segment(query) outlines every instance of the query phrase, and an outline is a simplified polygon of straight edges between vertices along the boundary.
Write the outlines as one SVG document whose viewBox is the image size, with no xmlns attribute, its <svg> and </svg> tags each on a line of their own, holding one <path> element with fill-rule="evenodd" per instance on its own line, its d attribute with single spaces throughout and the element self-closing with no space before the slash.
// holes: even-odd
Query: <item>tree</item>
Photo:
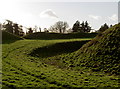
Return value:
<svg viewBox="0 0 120 89">
<path fill-rule="evenodd" d="M 4 29 L 5 27 L 5 31 L 12 33 L 13 33 L 13 22 L 9 20 L 6 20 L 3 24 Z"/>
<path fill-rule="evenodd" d="M 89 25 L 87 21 L 86 20 L 84 27 L 83 32 L 87 33 L 91 31 L 91 27 Z"/>
<path fill-rule="evenodd" d="M 35 27 L 33 28 L 36 33 L 38 28 L 36 25 L 35 25 Z"/>
<path fill-rule="evenodd" d="M 47 32 L 45 33 L 49 32 L 46 27 L 45 29 L 44 27 L 44 32 Z"/>
<path fill-rule="evenodd" d="M 54 25 L 52 26 L 50 26 L 49 31 L 52 32 L 58 32 Z"/>
<path fill-rule="evenodd" d="M 41 27 L 39 27 L 39 31 L 41 32 Z"/>
<path fill-rule="evenodd" d="M 114 26 L 110 25 L 110 28 Z"/>
<path fill-rule="evenodd" d="M 85 28 L 85 25 L 84 20 L 80 25 L 80 31 L 78 32 L 84 32 Z"/>
<path fill-rule="evenodd" d="M 32 28 L 28 28 L 28 34 L 33 33 L 33 32 Z"/>
<path fill-rule="evenodd" d="M 71 28 L 70 27 L 67 31 L 67 33 L 69 33 L 73 32 Z"/>
<path fill-rule="evenodd" d="M 98 32 L 102 32 L 109 28 L 109 26 L 105 23 L 106 24 L 102 25 L 98 31 Z"/>
<path fill-rule="evenodd" d="M 0 22 L 0 30 L 2 30 L 2 24 Z"/>
<path fill-rule="evenodd" d="M 11 22 L 13 21 L 7 20 L 3 23 L 3 27 L 5 30 L 6 31 L 16 35 L 23 36 L 24 33 L 22 29 L 22 25 L 19 25 L 16 23 Z"/>
<path fill-rule="evenodd" d="M 67 27 L 68 29 L 69 26 L 67 22 L 63 22 L 63 33 L 65 33 Z"/>
<path fill-rule="evenodd" d="M 65 33 L 66 30 L 69 26 L 67 22 L 59 21 L 57 22 L 52 26 L 48 29 L 53 32 Z"/>
<path fill-rule="evenodd" d="M 80 22 L 77 20 L 73 26 L 72 30 L 74 31 L 72 32 L 76 32 L 87 33 L 91 31 L 91 28 L 86 20 L 86 22 L 83 21 L 80 25 Z"/>
<path fill-rule="evenodd" d="M 80 22 L 77 20 L 73 26 L 72 31 L 74 32 L 78 32 L 80 29 Z"/>
<path fill-rule="evenodd" d="M 61 21 L 57 21 L 59 22 L 56 22 L 55 27 L 57 31 L 58 29 L 59 33 L 62 33 L 63 23 L 62 21 Z"/>
<path fill-rule="evenodd" d="M 13 26 L 14 34 L 19 35 L 19 31 L 20 33 L 19 28 L 19 27 L 17 23 L 16 22 Z"/>
<path fill-rule="evenodd" d="M 19 28 L 19 36 L 23 36 L 25 33 L 24 34 L 22 27 L 24 26 L 20 25 Z"/>
</svg>

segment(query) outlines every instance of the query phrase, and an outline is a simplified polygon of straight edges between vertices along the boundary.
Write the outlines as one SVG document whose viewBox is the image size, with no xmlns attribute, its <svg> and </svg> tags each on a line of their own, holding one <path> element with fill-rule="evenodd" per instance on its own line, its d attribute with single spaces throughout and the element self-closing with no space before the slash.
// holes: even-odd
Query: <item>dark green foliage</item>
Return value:
<svg viewBox="0 0 120 89">
<path fill-rule="evenodd" d="M 2 31 L 2 43 L 9 43 L 14 42 L 18 40 L 22 40 L 23 39 L 11 33 L 4 31 Z"/>
<path fill-rule="evenodd" d="M 57 39 L 67 39 L 80 38 L 93 38 L 98 34 L 96 33 L 71 33 L 67 34 L 53 33 L 48 33 L 40 32 L 36 32 L 38 33 L 29 34 L 25 36 L 24 37 L 24 38 L 29 39 L 42 39 L 46 40 Z"/>
<path fill-rule="evenodd" d="M 29 34 L 33 33 L 33 32 L 32 28 L 28 28 L 28 30 L 29 30 L 27 34 Z"/>
<path fill-rule="evenodd" d="M 77 20 L 73 26 L 72 30 L 74 31 L 72 32 L 76 32 L 80 31 L 80 22 L 78 21 Z"/>
<path fill-rule="evenodd" d="M 86 33 L 87 33 L 91 31 L 91 27 L 89 25 L 87 21 L 84 23 L 84 26 L 80 26 L 84 28 L 81 28 L 85 34 Z"/>
<path fill-rule="evenodd" d="M 80 22 L 78 21 L 76 21 L 75 24 L 74 24 L 72 29 L 73 31 L 74 32 L 87 33 L 91 31 L 91 28 L 86 20 L 86 22 L 83 21 L 80 25 Z"/>
<path fill-rule="evenodd" d="M 98 32 L 102 32 L 108 29 L 109 27 L 106 23 L 102 26 L 101 26 L 99 30 L 98 31 Z M 110 27 L 112 27 L 111 25 Z"/>
</svg>

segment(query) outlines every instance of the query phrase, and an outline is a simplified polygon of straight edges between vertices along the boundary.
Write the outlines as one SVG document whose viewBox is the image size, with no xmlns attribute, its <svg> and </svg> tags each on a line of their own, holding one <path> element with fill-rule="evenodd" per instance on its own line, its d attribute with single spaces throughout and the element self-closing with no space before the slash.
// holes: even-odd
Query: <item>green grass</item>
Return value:
<svg viewBox="0 0 120 89">
<path fill-rule="evenodd" d="M 119 47 L 120 43 L 120 24 L 118 24 L 114 26 L 109 29 L 108 29 L 104 32 L 95 37 L 95 38 L 86 44 L 74 54 L 76 56 L 75 59 L 77 58 L 76 64 L 75 62 L 74 65 L 81 64 L 78 66 L 86 66 L 88 68 L 92 69 L 94 71 L 104 71 L 106 73 L 119 75 L 120 74 L 119 70 L 120 72 L 120 59 L 119 61 L 120 57 L 119 58 L 120 54 L 120 45 Z"/>
<path fill-rule="evenodd" d="M 30 54 L 31 56 L 42 57 L 49 57 L 58 55 L 62 54 L 69 53 L 76 51 L 84 44 L 90 40 L 86 40 L 84 41 L 78 41 L 64 42 L 57 43 L 50 45 L 49 45 L 42 47 L 34 49 Z"/>
<path fill-rule="evenodd" d="M 32 87 L 32 89 L 36 87 L 39 87 L 40 89 L 49 88 L 58 88 L 62 89 L 71 88 L 90 87 L 118 87 L 118 76 L 112 75 L 108 75 L 102 72 L 93 72 L 88 69 L 84 70 L 83 69 L 85 68 L 81 67 L 81 68 L 79 71 L 72 69 L 72 62 L 70 58 L 72 56 L 74 57 L 73 53 L 63 52 L 62 50 L 62 54 L 58 55 L 59 54 L 54 54 L 54 55 L 50 57 L 48 56 L 43 58 L 39 56 L 37 57 L 29 55 L 31 53 L 36 49 L 41 48 L 47 47 L 51 47 L 51 45 L 54 45 L 60 43 L 67 43 L 75 41 L 80 41 L 81 43 L 86 40 L 91 40 L 90 38 L 88 39 L 69 39 L 49 40 L 19 40 L 12 43 L 2 45 L 2 64 L 3 68 L 2 73 L 3 73 L 2 77 L 3 87 L 6 87 L 12 89 L 18 87 L 22 87 L 23 89 L 28 87 Z M 65 58 L 68 56 L 71 56 L 67 59 Z M 51 50 L 50 54 L 54 53 Z M 76 59 L 72 61 L 76 61 L 78 59 Z M 71 45 L 75 45 L 77 44 L 73 44 Z M 41 56 L 44 54 L 40 54 Z M 63 49 L 58 49 L 61 50 Z"/>
<path fill-rule="evenodd" d="M 24 38 L 20 38 L 20 37 L 13 34 L 5 31 L 3 29 L 2 32 L 2 43 L 4 44 L 8 44 L 14 42 L 18 40 L 22 40 Z"/>
<path fill-rule="evenodd" d="M 33 88 L 48 89 L 48 88 L 55 89 L 65 89 L 94 88 L 92 87 L 97 88 L 99 89 L 104 88 L 110 89 L 108 88 L 118 89 L 119 85 L 119 67 L 120 62 L 119 58 L 120 50 L 119 44 L 120 46 L 120 24 L 119 24 L 107 30 L 93 39 L 94 36 L 90 34 L 82 34 L 78 33 L 68 34 L 43 33 L 36 33 L 25 36 L 28 40 L 17 37 L 14 35 L 7 33 L 3 33 L 4 41 L 2 45 L 2 85 L 4 89 L 8 88 L 11 89 L 20 87 L 24 89 L 28 88 L 35 89 Z"/>
<path fill-rule="evenodd" d="M 82 38 L 93 38 L 98 34 L 96 33 L 70 33 L 66 34 L 58 33 L 48 33 L 40 32 L 36 32 L 38 33 L 29 34 L 23 37 L 26 39 L 39 39 L 46 40 L 59 39 L 69 39 Z"/>
<path fill-rule="evenodd" d="M 64 67 L 69 66 L 69 68 L 77 70 L 82 70 L 80 69 L 84 70 L 89 69 L 91 71 L 99 72 L 100 71 L 104 73 L 108 73 L 110 75 L 120 75 L 120 67 L 119 69 L 120 65 L 120 59 L 119 61 L 120 50 L 120 24 L 118 24 L 112 27 L 113 28 L 108 29 L 104 32 L 98 35 L 93 39 L 84 45 L 78 50 L 75 52 L 61 56 L 54 57 L 49 59 L 49 62 L 48 60 L 44 60 L 48 62 L 45 63 L 49 63 L 54 61 L 53 60 L 55 61 L 59 59 L 61 61 L 62 59 L 62 61 L 60 65 L 59 64 L 60 68 L 62 63 L 62 65 L 66 66 Z"/>
</svg>

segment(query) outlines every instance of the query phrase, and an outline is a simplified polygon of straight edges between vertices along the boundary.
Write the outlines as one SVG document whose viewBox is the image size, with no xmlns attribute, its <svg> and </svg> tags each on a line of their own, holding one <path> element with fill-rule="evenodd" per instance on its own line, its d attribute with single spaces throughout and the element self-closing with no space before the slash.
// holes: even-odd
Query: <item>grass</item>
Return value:
<svg viewBox="0 0 120 89">
<path fill-rule="evenodd" d="M 69 39 L 49 40 L 19 40 L 12 43 L 2 45 L 3 50 L 2 51 L 2 65 L 3 69 L 2 71 L 3 75 L 2 76 L 3 88 L 10 88 L 10 89 L 19 87 L 26 88 L 31 87 L 33 88 L 38 87 L 43 89 L 46 88 L 58 88 L 63 89 L 70 88 L 93 87 L 118 87 L 118 76 L 112 75 L 108 75 L 102 72 L 93 72 L 88 69 L 84 70 L 81 70 L 85 68 L 81 67 L 79 71 L 72 69 L 72 62 L 70 59 L 70 57 L 66 61 L 66 57 L 68 56 L 74 56 L 73 53 L 74 53 L 72 50 L 72 53 L 64 52 L 62 50 L 62 54 L 58 55 L 59 54 L 54 54 L 54 55 L 50 57 L 47 54 L 47 57 L 41 58 L 40 56 L 44 55 L 43 54 L 39 54 L 41 55 L 37 57 L 29 55 L 31 53 L 36 49 L 41 48 L 47 47 L 51 47 L 51 45 L 55 45 L 61 43 L 69 44 L 74 42 L 79 41 L 79 44 L 86 40 L 92 40 L 87 38 L 88 39 Z M 50 54 L 53 54 L 51 50 Z M 75 45 L 77 44 L 73 44 L 71 45 Z M 60 51 L 63 49 L 59 49 Z M 73 60 L 74 61 L 78 59 Z"/>
<path fill-rule="evenodd" d="M 75 58 L 79 58 L 78 59 L 74 65 L 81 64 L 78 66 L 82 66 L 83 65 L 93 70 L 94 71 L 104 71 L 106 73 L 119 75 L 120 74 L 120 70 L 119 65 L 120 67 L 120 62 L 119 58 L 120 52 L 120 24 L 118 24 L 114 26 L 109 29 L 108 29 L 104 32 L 95 37 L 95 38 L 86 44 L 73 55 L 77 55 L 76 56 Z"/>
<path fill-rule="evenodd" d="M 8 44 L 14 42 L 18 40 L 22 40 L 24 38 L 20 38 L 20 37 L 10 33 L 2 30 L 2 43 L 4 44 Z"/>
<path fill-rule="evenodd" d="M 58 43 L 57 43 L 50 45 L 48 45 L 43 47 L 37 48 L 30 53 L 31 56 L 42 57 L 49 57 L 62 54 L 65 53 L 70 53 L 76 51 L 84 44 L 90 40 L 86 40 L 84 41 L 78 41 L 64 42 L 60 43 L 62 42 Z"/>
<path fill-rule="evenodd" d="M 29 34 L 23 37 L 26 39 L 37 39 L 46 40 L 59 39 L 70 39 L 83 38 L 93 38 L 98 34 L 96 33 L 72 33 L 64 34 L 60 33 L 62 34 L 58 33 L 50 33 L 40 32 L 36 32 L 38 33 Z"/>
<path fill-rule="evenodd" d="M 43 33 L 38 33 L 27 35 L 27 39 L 20 38 L 13 35 L 9 33 L 3 33 L 4 41 L 2 45 L 2 83 L 3 89 L 9 88 L 10 89 L 17 88 L 21 88 L 25 89 L 29 88 L 33 89 L 34 88 L 46 89 L 50 88 L 59 89 L 69 89 L 92 88 L 105 88 L 112 89 L 110 88 L 118 89 L 120 84 L 119 83 L 119 63 L 120 65 L 119 56 L 120 52 L 119 48 L 120 40 L 120 29 L 119 24 L 107 30 L 93 39 L 93 37 L 87 37 L 91 34 L 86 34 L 87 38 L 83 38 L 84 34 L 83 35 L 79 33 L 70 34 L 65 34 L 63 37 L 63 34 Z M 77 34 L 79 34 L 79 39 L 77 35 Z M 43 38 L 43 34 L 45 35 Z"/>
</svg>

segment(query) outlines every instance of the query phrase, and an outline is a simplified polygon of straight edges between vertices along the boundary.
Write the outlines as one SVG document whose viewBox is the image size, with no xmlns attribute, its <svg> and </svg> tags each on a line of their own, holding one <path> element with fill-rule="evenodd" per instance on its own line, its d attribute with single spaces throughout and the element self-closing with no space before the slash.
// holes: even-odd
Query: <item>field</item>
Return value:
<svg viewBox="0 0 120 89">
<path fill-rule="evenodd" d="M 117 75 L 111 75 L 106 73 L 100 72 L 94 72 L 89 69 L 87 69 L 83 67 L 74 67 L 73 62 L 77 60 L 78 59 L 71 60 L 70 56 L 74 57 L 74 53 L 84 44 L 92 39 L 93 38 L 80 38 L 78 39 L 66 39 L 46 40 L 33 40 L 27 39 L 21 40 L 17 40 L 13 42 L 9 42 L 9 41 L 3 44 L 2 45 L 2 68 L 3 66 L 2 73 L 2 85 L 3 89 L 11 89 L 20 87 L 23 89 L 29 88 L 34 89 L 39 87 L 39 89 L 49 89 L 47 88 L 56 89 L 71 89 L 76 88 L 74 89 L 81 88 L 86 88 L 96 87 L 101 89 L 101 87 L 111 88 L 118 89 L 119 84 L 118 81 L 119 79 Z M 65 57 L 69 56 L 68 59 Z M 67 46 L 64 48 L 65 44 Z M 72 46 L 72 49 L 68 49 L 71 48 Z M 53 49 L 54 51 L 51 50 Z M 41 50 L 39 51 L 36 50 Z"/>
<path fill-rule="evenodd" d="M 53 1 L 43 0 L 1 0 L 0 5 L 0 66 L 0 89 L 120 89 L 120 14 L 120 2 L 116 2 L 111 0 L 111 2 L 85 2 L 81 2 L 78 0 L 74 1 L 51 0 Z"/>
</svg>

